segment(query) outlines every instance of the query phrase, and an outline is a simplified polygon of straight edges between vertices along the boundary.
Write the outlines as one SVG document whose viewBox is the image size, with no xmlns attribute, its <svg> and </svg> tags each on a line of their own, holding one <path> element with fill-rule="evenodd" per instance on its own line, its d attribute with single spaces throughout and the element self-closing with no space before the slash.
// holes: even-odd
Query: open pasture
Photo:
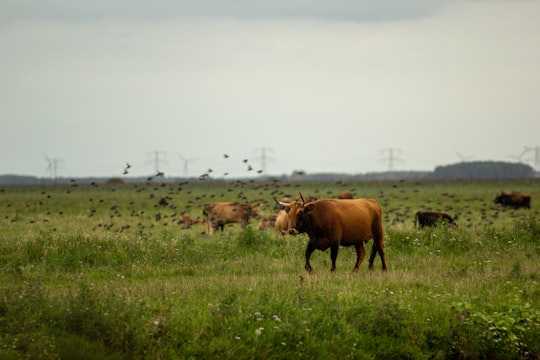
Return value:
<svg viewBox="0 0 540 360">
<path fill-rule="evenodd" d="M 540 356 L 540 180 L 505 181 L 429 181 L 309 182 L 251 181 L 164 183 L 154 181 L 142 184 L 39 186 L 6 186 L 0 190 L 0 358 L 64 359 L 201 358 L 258 358 L 449 359 L 514 358 L 535 359 Z M 353 248 L 339 248 L 336 273 L 330 273 L 330 253 L 317 251 L 312 255 L 313 275 L 308 275 L 303 267 L 307 236 L 284 237 L 272 230 L 257 230 L 258 219 L 245 229 L 233 224 L 209 237 L 201 223 L 185 228 L 182 216 L 201 217 L 203 204 L 212 201 L 243 201 L 261 204 L 262 217 L 276 212 L 273 197 L 336 197 L 339 191 L 352 191 L 356 197 L 376 198 L 383 210 L 388 273 L 383 273 L 377 257 L 373 271 L 368 271 L 365 259 L 358 274 L 351 274 L 355 257 Z M 458 229 L 442 226 L 420 230 L 414 227 L 414 215 L 417 210 L 440 210 L 457 216 Z M 506 189 L 531 193 L 532 209 L 507 209 L 493 203 L 494 196 Z"/>
</svg>

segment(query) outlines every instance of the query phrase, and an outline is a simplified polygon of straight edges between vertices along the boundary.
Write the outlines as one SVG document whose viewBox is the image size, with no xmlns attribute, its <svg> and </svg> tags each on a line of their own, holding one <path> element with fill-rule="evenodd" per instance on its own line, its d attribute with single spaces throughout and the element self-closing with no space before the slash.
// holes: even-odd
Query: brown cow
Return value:
<svg viewBox="0 0 540 360">
<path fill-rule="evenodd" d="M 212 236 L 213 230 L 219 228 L 223 231 L 225 225 L 231 223 L 238 223 L 243 226 L 249 224 L 251 218 L 259 218 L 259 206 L 245 203 L 231 202 L 217 202 L 213 203 L 208 203 L 204 205 L 203 213 L 207 218 L 207 233 Z"/>
<path fill-rule="evenodd" d="M 352 193 L 350 192 L 341 192 L 339 193 L 338 194 L 338 199 L 353 199 L 354 197 Z"/>
<path fill-rule="evenodd" d="M 260 222 L 259 221 L 258 229 L 260 230 L 264 230 L 268 228 L 273 228 L 275 223 L 276 217 L 276 216 L 274 213 L 273 215 L 266 217 L 262 218 Z"/>
<path fill-rule="evenodd" d="M 287 235 L 288 225 L 289 221 L 289 217 L 286 211 L 284 210 L 280 210 L 277 215 L 275 220 L 274 227 L 279 233 L 283 235 Z"/>
<path fill-rule="evenodd" d="M 287 232 L 288 228 L 289 217 L 285 209 L 291 202 L 290 198 L 285 198 L 279 201 L 274 197 L 276 204 L 280 209 L 275 217 L 274 227 L 280 234 L 288 236 Z"/>
<path fill-rule="evenodd" d="M 357 272 L 365 256 L 364 244 L 373 238 L 373 244 L 369 260 L 369 268 L 372 269 L 377 252 L 382 260 L 382 268 L 385 272 L 387 268 L 385 259 L 381 208 L 375 200 L 365 199 L 344 200 L 340 199 L 324 199 L 311 202 L 297 201 L 290 204 L 284 204 L 289 217 L 288 233 L 292 235 L 300 233 L 308 233 L 309 239 L 305 254 L 306 259 L 305 268 L 308 272 L 313 272 L 310 263 L 310 255 L 317 249 L 323 251 L 331 247 L 332 272 L 336 270 L 336 262 L 339 246 L 355 246 L 357 257 L 353 272 Z"/>
<path fill-rule="evenodd" d="M 496 196 L 494 200 L 493 199 L 494 203 L 499 204 L 517 209 L 521 207 L 530 209 L 531 196 L 529 194 L 511 191 L 502 191 L 500 195 Z"/>
<path fill-rule="evenodd" d="M 273 228 L 277 231 L 282 235 L 286 235 L 288 227 L 288 214 L 283 210 L 279 210 L 279 212 L 270 216 L 263 218 L 260 222 L 258 226 L 259 230 L 264 230 L 268 228 Z"/>
<path fill-rule="evenodd" d="M 417 211 L 415 215 L 415 228 L 418 222 L 419 227 L 423 228 L 427 226 L 436 226 L 438 223 L 443 222 L 450 224 L 454 227 L 458 227 L 455 221 L 458 217 L 452 217 L 445 212 L 435 211 Z"/>
<path fill-rule="evenodd" d="M 183 229 L 188 229 L 192 227 L 194 225 L 198 225 L 206 223 L 204 222 L 198 217 L 194 219 L 188 214 L 183 214 L 182 216 L 182 220 L 180 220 L 179 219 L 178 224 L 181 224 Z"/>
</svg>

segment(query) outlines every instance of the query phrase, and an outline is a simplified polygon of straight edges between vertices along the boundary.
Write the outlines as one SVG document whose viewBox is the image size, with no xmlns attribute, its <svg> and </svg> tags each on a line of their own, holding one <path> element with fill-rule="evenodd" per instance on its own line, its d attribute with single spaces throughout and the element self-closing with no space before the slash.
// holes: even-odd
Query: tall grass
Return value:
<svg viewBox="0 0 540 360">
<path fill-rule="evenodd" d="M 379 182 L 351 184 L 333 183 L 283 184 L 278 188 L 256 184 L 229 184 L 145 185 L 118 187 L 80 187 L 8 188 L 0 194 L 0 211 L 4 211 L 0 226 L 0 358 L 70 359 L 139 358 L 310 358 L 374 358 L 419 359 L 536 358 L 540 357 L 539 214 L 535 201 L 531 210 L 508 210 L 494 207 L 490 200 L 500 187 L 517 186 L 538 196 L 537 183 L 406 183 Z M 215 199 L 233 200 L 240 195 L 263 202 L 263 214 L 273 213 L 272 192 L 285 196 L 301 190 L 303 194 L 330 194 L 353 187 L 384 204 L 386 249 L 389 272 L 383 273 L 377 258 L 372 272 L 363 263 L 358 274 L 351 274 L 355 259 L 353 248 L 340 248 L 336 273 L 330 273 L 329 252 L 315 252 L 312 257 L 313 276 L 303 270 L 306 236 L 284 237 L 274 232 L 258 230 L 255 223 L 243 229 L 233 225 L 211 237 L 204 234 L 203 225 L 184 230 L 178 223 L 181 213 L 200 214 L 203 202 Z M 428 207 L 460 213 L 458 229 L 442 227 L 420 230 L 413 227 L 414 211 Z M 157 200 L 168 195 L 170 205 L 160 206 Z"/>
</svg>

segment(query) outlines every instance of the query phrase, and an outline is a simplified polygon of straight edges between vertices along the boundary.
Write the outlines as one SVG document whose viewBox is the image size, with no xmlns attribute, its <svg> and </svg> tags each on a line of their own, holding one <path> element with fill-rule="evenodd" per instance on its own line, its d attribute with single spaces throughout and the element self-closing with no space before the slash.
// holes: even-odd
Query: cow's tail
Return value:
<svg viewBox="0 0 540 360">
<path fill-rule="evenodd" d="M 414 228 L 417 228 L 417 224 L 419 215 L 419 212 L 416 212 L 414 222 Z"/>
<path fill-rule="evenodd" d="M 373 218 L 372 228 L 373 236 L 373 245 L 369 261 L 370 269 L 373 267 L 373 262 L 377 252 L 378 253 L 382 263 L 382 268 L 385 272 L 387 268 L 384 250 L 384 233 L 382 223 L 382 210 L 379 205 L 375 212 L 375 216 Z"/>
<path fill-rule="evenodd" d="M 374 240 L 374 244 L 380 251 L 384 251 L 384 234 L 382 224 L 382 211 L 380 207 L 379 206 L 376 212 L 375 211 L 376 216 L 374 216 L 372 225 L 372 229 Z"/>
</svg>

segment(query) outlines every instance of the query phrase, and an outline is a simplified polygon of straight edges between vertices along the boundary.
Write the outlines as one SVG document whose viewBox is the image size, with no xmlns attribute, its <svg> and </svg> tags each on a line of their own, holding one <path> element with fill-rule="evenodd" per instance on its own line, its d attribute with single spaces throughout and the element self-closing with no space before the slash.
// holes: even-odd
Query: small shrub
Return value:
<svg viewBox="0 0 540 360">
<path fill-rule="evenodd" d="M 114 177 L 110 178 L 105 181 L 105 185 L 123 185 L 125 184 L 124 180 L 118 177 Z"/>
<path fill-rule="evenodd" d="M 455 330 L 457 341 L 456 348 L 463 350 L 475 348 L 481 358 L 491 358 L 495 357 L 502 358 L 537 358 L 540 354 L 540 347 L 537 342 L 540 335 L 540 311 L 533 309 L 529 303 L 504 305 L 497 311 L 493 309 L 486 311 L 472 311 L 470 305 L 463 303 L 453 305 L 456 317 L 459 321 Z"/>
<path fill-rule="evenodd" d="M 239 245 L 249 247 L 255 247 L 259 245 L 263 245 L 271 240 L 268 234 L 263 231 L 257 230 L 250 226 L 246 226 L 242 228 L 241 232 L 236 238 Z"/>
<path fill-rule="evenodd" d="M 534 242 L 534 243 L 538 244 L 538 240 L 540 237 L 540 222 L 537 221 L 534 216 L 523 216 L 515 222 L 514 229 L 514 233 L 521 239 Z"/>
</svg>

